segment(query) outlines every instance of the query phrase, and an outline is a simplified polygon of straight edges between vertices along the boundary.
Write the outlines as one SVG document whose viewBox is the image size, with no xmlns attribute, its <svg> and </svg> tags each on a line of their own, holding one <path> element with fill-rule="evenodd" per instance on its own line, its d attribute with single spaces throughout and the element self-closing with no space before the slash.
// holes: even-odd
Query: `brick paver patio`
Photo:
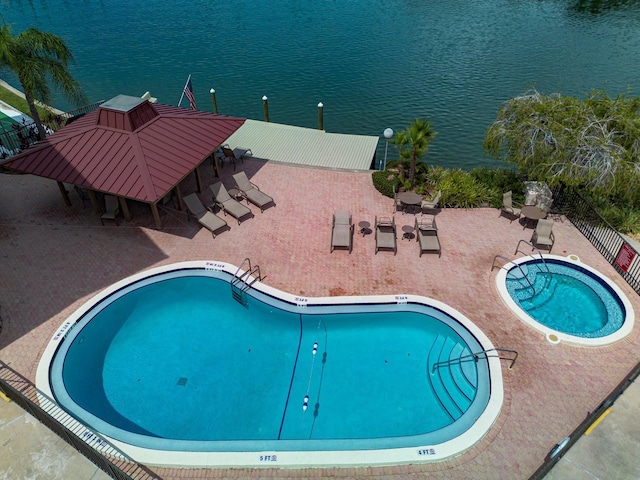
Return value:
<svg viewBox="0 0 640 480">
<path fill-rule="evenodd" d="M 437 214 L 442 256 L 424 254 L 420 259 L 417 242 L 402 240 L 402 225 L 413 225 L 414 215 L 395 214 L 398 231 L 398 255 L 382 251 L 374 255 L 374 235 L 355 235 L 352 255 L 342 249 L 329 253 L 332 211 L 350 209 L 355 223 L 365 220 L 373 224 L 375 215 L 392 215 L 393 200 L 380 195 L 373 186 L 370 173 L 323 170 L 246 160 L 242 166 L 250 178 L 278 202 L 263 213 L 251 205 L 255 216 L 239 225 L 229 216 L 225 217 L 232 229 L 215 237 L 176 209 L 163 211 L 163 230 L 155 230 L 149 207 L 132 203 L 133 221 L 102 226 L 89 205 L 85 206 L 71 189 L 72 207 L 65 207 L 55 182 L 30 176 L 0 174 L 0 302 L 4 323 L 0 338 L 0 359 L 34 381 L 39 356 L 60 323 L 88 298 L 110 284 L 136 272 L 164 264 L 195 259 L 218 260 L 238 265 L 247 257 L 260 266 L 266 283 L 287 292 L 309 296 L 389 294 L 417 294 L 435 298 L 456 308 L 477 324 L 498 348 L 516 349 L 521 356 L 511 372 L 503 365 L 505 404 L 495 425 L 478 445 L 456 458 L 437 463 L 363 468 L 308 469 L 181 469 L 153 468 L 163 479 L 228 478 L 422 478 L 517 479 L 530 477 L 556 443 L 569 434 L 611 391 L 635 364 L 640 345 L 637 327 L 628 338 L 608 347 L 585 348 L 548 344 L 543 336 L 521 322 L 504 306 L 495 289 L 491 264 L 497 253 L 511 258 L 519 239 L 530 240 L 532 230 L 499 215 L 498 209 L 444 209 Z M 578 254 L 582 261 L 609 276 L 628 295 L 636 311 L 640 311 L 638 297 L 566 218 L 556 218 L 554 255 Z M 182 182 L 183 195 L 195 191 L 195 181 L 191 177 Z M 201 167 L 205 187 L 215 180 L 210 167 Z M 232 186 L 232 166 L 225 165 L 223 180 L 228 188 Z M 207 204 L 212 200 L 206 187 L 199 197 Z"/>
</svg>

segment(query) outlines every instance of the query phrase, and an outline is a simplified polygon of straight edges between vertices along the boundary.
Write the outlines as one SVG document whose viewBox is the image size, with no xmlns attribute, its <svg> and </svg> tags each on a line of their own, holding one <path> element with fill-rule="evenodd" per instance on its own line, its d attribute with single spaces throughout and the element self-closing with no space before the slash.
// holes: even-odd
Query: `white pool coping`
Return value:
<svg viewBox="0 0 640 480">
<path fill-rule="evenodd" d="M 157 450 L 138 447 L 104 436 L 109 441 L 132 459 L 143 464 L 161 466 L 206 467 L 332 467 L 392 465 L 439 461 L 459 455 L 473 446 L 485 436 L 499 416 L 504 400 L 504 389 L 500 359 L 496 357 L 487 358 L 491 380 L 489 401 L 485 409 L 470 428 L 458 437 L 442 443 L 412 447 L 375 450 L 303 451 L 197 452 Z M 36 387 L 53 400 L 49 379 L 50 364 L 58 347 L 74 324 L 99 301 L 132 283 L 157 274 L 192 268 L 224 271 L 233 275 L 238 272 L 238 267 L 224 262 L 210 261 L 192 261 L 171 264 L 147 270 L 126 278 L 108 287 L 91 298 L 77 310 L 57 329 L 44 351 L 36 371 Z M 475 324 L 461 313 L 449 306 L 434 299 L 416 295 L 397 295 L 330 297 L 301 297 L 277 289 L 257 280 L 252 284 L 252 288 L 303 308 L 314 305 L 366 303 L 370 304 L 409 303 L 420 303 L 437 308 L 454 318 L 473 335 L 485 350 L 494 349 L 492 342 Z"/>
<path fill-rule="evenodd" d="M 527 314 L 512 298 L 506 288 L 506 276 L 509 270 L 513 267 L 539 258 L 541 255 L 520 257 L 505 264 L 496 275 L 495 279 L 496 287 L 501 298 L 508 308 L 523 322 L 543 334 L 549 343 L 553 345 L 564 343 L 575 346 L 592 347 L 606 346 L 619 341 L 631 333 L 634 325 L 635 315 L 631 302 L 620 288 L 610 279 L 600 272 L 580 261 L 579 257 L 573 254 L 566 256 L 543 254 L 542 258 L 556 260 L 568 264 L 576 265 L 590 272 L 608 285 L 619 297 L 625 309 L 626 315 L 621 328 L 609 335 L 597 338 L 588 338 L 576 336 L 557 331 L 540 323 Z"/>
</svg>

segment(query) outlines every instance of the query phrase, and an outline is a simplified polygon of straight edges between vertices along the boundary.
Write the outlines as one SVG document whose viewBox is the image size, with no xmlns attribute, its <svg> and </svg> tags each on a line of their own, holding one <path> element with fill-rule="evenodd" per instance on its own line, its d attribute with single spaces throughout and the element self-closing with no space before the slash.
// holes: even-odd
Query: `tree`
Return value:
<svg viewBox="0 0 640 480">
<path fill-rule="evenodd" d="M 640 98 L 622 95 L 612 98 L 602 91 L 593 91 L 583 100 L 573 97 L 563 97 L 558 94 L 544 96 L 534 90 L 507 101 L 501 107 L 496 119 L 488 129 L 484 143 L 485 152 L 495 157 L 514 164 L 531 179 L 545 181 L 552 185 L 562 183 L 572 186 L 584 186 L 598 190 L 622 193 L 631 191 L 640 177 Z"/>
<path fill-rule="evenodd" d="M 0 68 L 5 67 L 15 73 L 24 91 L 25 97 L 29 106 L 30 114 L 36 125 L 40 139 L 44 139 L 46 135 L 36 105 L 36 101 L 46 105 L 51 104 L 53 96 L 49 81 L 57 87 L 75 104 L 80 104 L 86 101 L 78 82 L 71 75 L 68 70 L 69 64 L 73 62 L 73 57 L 69 49 L 61 38 L 53 34 L 30 28 L 15 36 L 11 32 L 8 25 L 4 24 L 0 28 Z"/>
<path fill-rule="evenodd" d="M 432 125 L 427 119 L 416 119 L 410 123 L 407 129 L 397 132 L 392 142 L 398 147 L 400 158 L 405 158 L 410 160 L 409 182 L 414 186 L 417 161 L 427 152 L 429 145 L 437 133 L 432 129 Z M 405 146 L 409 146 L 407 150 L 403 150 Z"/>
</svg>

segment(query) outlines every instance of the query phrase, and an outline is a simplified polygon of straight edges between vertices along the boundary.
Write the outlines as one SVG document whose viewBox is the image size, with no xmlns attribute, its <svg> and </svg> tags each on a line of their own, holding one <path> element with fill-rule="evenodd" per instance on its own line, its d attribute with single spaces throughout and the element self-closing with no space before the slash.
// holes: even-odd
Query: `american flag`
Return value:
<svg viewBox="0 0 640 480">
<path fill-rule="evenodd" d="M 196 105 L 190 76 L 184 88 L 184 93 L 188 99 L 189 100 L 190 108 L 194 110 L 196 110 Z"/>
</svg>

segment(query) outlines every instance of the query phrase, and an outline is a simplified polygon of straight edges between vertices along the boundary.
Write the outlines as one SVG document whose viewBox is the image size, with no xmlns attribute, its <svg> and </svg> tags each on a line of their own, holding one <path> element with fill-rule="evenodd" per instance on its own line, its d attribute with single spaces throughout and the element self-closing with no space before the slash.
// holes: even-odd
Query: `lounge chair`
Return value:
<svg viewBox="0 0 640 480">
<path fill-rule="evenodd" d="M 232 149 L 229 145 L 225 144 L 220 147 L 220 149 L 223 155 L 224 159 L 233 162 L 234 172 L 236 168 L 236 162 L 240 161 L 239 162 L 243 163 L 244 157 L 248 154 L 252 154 L 251 149 Z"/>
<path fill-rule="evenodd" d="M 433 210 L 438 208 L 438 205 L 442 195 L 441 189 L 440 191 L 439 189 L 435 196 L 432 200 L 423 200 L 421 203 L 421 213 L 424 214 L 426 209 L 427 210 Z"/>
<path fill-rule="evenodd" d="M 209 230 L 215 239 L 216 233 L 224 229 L 229 229 L 227 222 L 213 213 L 204 206 L 197 195 L 198 194 L 192 193 L 182 198 L 187 208 L 187 215 L 188 221 L 192 215 L 196 218 L 200 224 Z"/>
<path fill-rule="evenodd" d="M 509 191 L 503 194 L 503 204 L 501 210 L 501 215 L 504 213 L 512 216 L 511 221 L 520 217 L 521 213 L 521 209 L 513 206 L 512 197 L 512 191 Z"/>
<path fill-rule="evenodd" d="M 241 218 L 248 216 L 254 216 L 250 209 L 231 197 L 222 182 L 218 182 L 210 186 L 210 190 L 212 191 L 213 195 L 214 204 L 220 207 L 223 211 L 225 215 L 228 213 L 235 218 L 240 225 Z"/>
<path fill-rule="evenodd" d="M 117 227 L 118 225 L 118 221 L 117 217 L 120 212 L 120 207 L 119 202 L 117 197 L 110 195 L 105 195 L 104 199 L 105 201 L 105 212 L 101 216 L 101 222 L 104 226 L 104 219 L 115 220 Z"/>
<path fill-rule="evenodd" d="M 415 223 L 416 239 L 419 243 L 420 247 L 420 258 L 423 252 L 437 252 L 440 258 L 441 254 L 441 249 L 438 237 L 437 228 L 435 217 L 429 218 L 420 218 L 420 221 L 416 218 Z"/>
<path fill-rule="evenodd" d="M 545 219 L 539 219 L 537 225 L 535 229 L 531 238 L 531 243 L 537 246 L 541 246 L 548 247 L 550 254 L 555 240 L 552 230 L 553 225 L 553 221 Z"/>
<path fill-rule="evenodd" d="M 375 240 L 376 244 L 375 255 L 381 249 L 392 249 L 395 256 L 397 252 L 397 240 L 395 218 L 382 217 L 379 221 L 376 215 L 375 220 Z"/>
<path fill-rule="evenodd" d="M 350 212 L 342 210 L 334 212 L 333 221 L 331 245 L 331 253 L 337 247 L 341 247 L 348 248 L 350 254 L 352 251 L 354 228 Z"/>
<path fill-rule="evenodd" d="M 242 193 L 247 202 L 250 202 L 260 208 L 261 212 L 263 212 L 264 208 L 270 204 L 276 205 L 273 198 L 260 191 L 256 184 L 251 183 L 244 171 L 242 171 L 233 175 L 237 187 Z"/>
</svg>

